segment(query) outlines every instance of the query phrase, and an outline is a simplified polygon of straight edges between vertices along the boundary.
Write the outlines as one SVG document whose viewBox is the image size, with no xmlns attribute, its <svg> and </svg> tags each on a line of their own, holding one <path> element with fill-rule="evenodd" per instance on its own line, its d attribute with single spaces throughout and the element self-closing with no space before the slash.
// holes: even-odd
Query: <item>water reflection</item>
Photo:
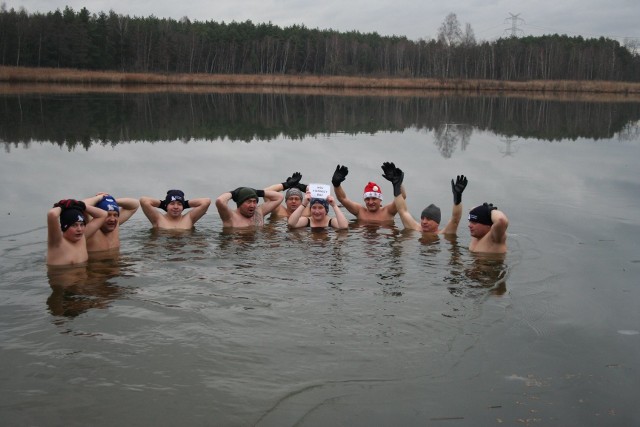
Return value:
<svg viewBox="0 0 640 427">
<path fill-rule="evenodd" d="M 121 273 L 121 261 L 118 253 L 101 253 L 92 255 L 87 265 L 74 267 L 62 266 L 48 266 L 47 276 L 52 292 L 47 301 L 47 306 L 51 314 L 58 317 L 73 318 L 91 309 L 96 308 L 100 309 L 109 307 L 113 301 L 123 297 L 126 292 L 122 287 L 116 285 L 112 279 L 119 277 Z"/>
<path fill-rule="evenodd" d="M 0 94 L 0 137 L 7 151 L 13 146 L 27 146 L 33 141 L 49 141 L 69 149 L 82 148 L 89 149 L 93 144 L 108 145 L 141 141 L 191 140 L 195 139 L 244 141 L 269 140 L 282 136 L 293 139 L 338 132 L 351 134 L 397 131 L 413 128 L 434 131 L 436 144 L 443 158 L 449 158 L 457 150 L 466 150 L 474 130 L 490 131 L 508 138 L 517 137 L 553 140 L 584 138 L 597 139 L 636 134 L 640 117 L 640 103 L 598 98 L 590 101 L 558 99 L 496 96 L 444 95 L 437 96 L 421 94 L 400 97 L 380 96 L 332 96 L 274 93 L 124 93 L 118 94 L 93 93 L 89 94 Z"/>
<path fill-rule="evenodd" d="M 488 294 L 498 296 L 506 294 L 507 287 L 508 267 L 505 254 L 486 254 L 470 253 L 471 259 L 463 266 L 460 252 L 456 245 L 452 245 L 452 254 L 451 263 L 456 264 L 463 267 L 464 276 L 456 275 L 452 275 L 449 279 L 448 289 L 451 294 L 458 297 L 470 298 Z"/>
</svg>

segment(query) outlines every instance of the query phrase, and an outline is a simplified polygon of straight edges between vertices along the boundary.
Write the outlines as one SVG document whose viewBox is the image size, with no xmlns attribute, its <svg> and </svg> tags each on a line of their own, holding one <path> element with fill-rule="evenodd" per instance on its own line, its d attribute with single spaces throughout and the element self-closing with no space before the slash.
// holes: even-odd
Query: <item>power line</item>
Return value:
<svg viewBox="0 0 640 427">
<path fill-rule="evenodd" d="M 511 21 L 511 27 L 510 29 L 511 33 L 511 37 L 515 37 L 519 34 L 523 34 L 524 36 L 524 31 L 517 26 L 519 21 L 526 22 L 521 18 L 519 18 L 520 13 L 516 14 L 510 12 L 508 13 L 512 16 L 509 18 L 505 18 L 505 22 Z M 508 29 L 505 29 L 505 32 L 510 30 Z"/>
</svg>

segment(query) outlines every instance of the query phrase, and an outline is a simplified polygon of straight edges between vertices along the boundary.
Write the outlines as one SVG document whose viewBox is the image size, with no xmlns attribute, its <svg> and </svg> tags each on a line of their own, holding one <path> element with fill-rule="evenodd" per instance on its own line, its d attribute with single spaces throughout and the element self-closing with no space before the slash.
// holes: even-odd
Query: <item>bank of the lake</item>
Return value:
<svg viewBox="0 0 640 427">
<path fill-rule="evenodd" d="M 35 68 L 0 66 L 0 82 L 21 84 L 26 83 L 120 85 L 175 85 L 283 88 L 346 89 L 407 90 L 441 91 L 518 92 L 531 94 L 554 93 L 621 94 L 631 96 L 640 96 L 640 83 L 601 81 L 552 81 L 546 80 L 524 81 L 511 81 L 452 79 L 383 78 L 369 77 L 298 75 L 273 74 L 269 75 L 175 74 L 140 73 L 126 73 L 55 68 Z"/>
</svg>

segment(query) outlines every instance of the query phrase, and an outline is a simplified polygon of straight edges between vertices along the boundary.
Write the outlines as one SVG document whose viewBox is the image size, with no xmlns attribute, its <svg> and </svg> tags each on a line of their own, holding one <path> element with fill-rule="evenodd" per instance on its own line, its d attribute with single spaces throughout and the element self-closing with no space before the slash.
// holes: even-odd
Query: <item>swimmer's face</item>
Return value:
<svg viewBox="0 0 640 427">
<path fill-rule="evenodd" d="M 78 221 L 72 225 L 65 231 L 63 233 L 64 238 L 71 242 L 76 242 L 80 241 L 83 237 L 85 232 L 86 226 L 84 222 Z"/>
<path fill-rule="evenodd" d="M 254 198 L 246 199 L 243 203 L 238 206 L 238 212 L 243 216 L 247 218 L 249 218 L 253 217 L 258 204 L 258 200 Z"/>
<path fill-rule="evenodd" d="M 323 205 L 319 203 L 316 203 L 311 206 L 310 211 L 311 211 L 311 215 L 314 219 L 315 220 L 321 220 L 327 215 L 327 211 Z"/>
<path fill-rule="evenodd" d="M 108 211 L 107 213 L 107 217 L 101 228 L 102 233 L 107 233 L 112 232 L 117 228 L 119 220 L 119 213 L 116 211 Z"/>
<path fill-rule="evenodd" d="M 382 200 L 378 198 L 374 197 L 368 197 L 364 199 L 364 201 L 366 208 L 369 212 L 375 212 L 379 210 L 381 206 L 382 202 Z"/>
<path fill-rule="evenodd" d="M 437 233 L 438 231 L 439 223 L 433 220 L 426 217 L 422 217 L 421 220 L 421 226 L 422 232 L 427 233 Z"/>
<path fill-rule="evenodd" d="M 491 227 L 490 225 L 481 224 L 473 221 L 469 221 L 469 225 L 468 225 L 470 233 L 471 236 L 475 238 L 480 239 L 483 237 L 490 231 Z"/>
<path fill-rule="evenodd" d="M 177 201 L 171 201 L 167 206 L 167 212 L 170 216 L 174 217 L 178 217 L 181 216 L 182 212 L 184 209 L 182 202 L 183 201 L 179 201 L 175 200 Z"/>
<path fill-rule="evenodd" d="M 285 203 L 287 207 L 287 210 L 290 214 L 294 212 L 302 202 L 301 198 L 299 196 L 293 195 L 288 198 Z"/>
</svg>

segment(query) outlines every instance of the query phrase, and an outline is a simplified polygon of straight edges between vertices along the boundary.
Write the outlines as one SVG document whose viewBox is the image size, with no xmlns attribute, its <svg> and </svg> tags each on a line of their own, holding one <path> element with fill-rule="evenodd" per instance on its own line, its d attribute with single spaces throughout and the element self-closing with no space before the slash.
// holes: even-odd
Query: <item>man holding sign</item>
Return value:
<svg viewBox="0 0 640 427">
<path fill-rule="evenodd" d="M 365 186 L 363 194 L 364 206 L 349 199 L 341 185 L 348 173 L 348 167 L 339 165 L 338 164 L 332 178 L 332 182 L 336 196 L 341 204 L 352 214 L 356 217 L 359 223 L 387 223 L 391 225 L 394 221 L 394 217 L 397 213 L 397 209 L 393 201 L 386 205 L 382 206 L 382 190 L 376 183 L 370 182 Z M 384 162 L 382 166 L 385 175 L 391 171 L 395 170 L 395 164 L 388 162 Z M 402 198 L 406 198 L 406 194 L 403 187 L 401 187 Z"/>
</svg>

